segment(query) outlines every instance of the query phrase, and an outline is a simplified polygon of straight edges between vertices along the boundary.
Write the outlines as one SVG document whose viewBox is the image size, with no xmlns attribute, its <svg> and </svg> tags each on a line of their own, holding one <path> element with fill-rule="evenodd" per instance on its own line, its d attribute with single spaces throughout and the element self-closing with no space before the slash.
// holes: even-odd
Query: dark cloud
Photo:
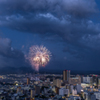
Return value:
<svg viewBox="0 0 100 100">
<path fill-rule="evenodd" d="M 25 62 L 25 58 L 23 53 L 19 50 L 13 49 L 11 46 L 11 40 L 7 38 L 0 38 L 0 68 L 11 67 L 18 67 L 25 66 L 29 65 Z"/>
<path fill-rule="evenodd" d="M 63 16 L 67 15 L 67 13 L 71 14 L 77 16 L 75 15 L 82 16 L 86 16 L 92 13 L 97 12 L 96 7 L 96 5 L 95 0 L 87 0 L 89 1 L 85 0 L 40 0 L 42 1 L 38 0 L 20 0 L 22 1 L 18 0 L 8 0 L 10 1 L 4 0 L 0 0 L 0 4 L 1 10 L 0 8 L 0 13 L 3 14 L 7 15 L 8 14 L 13 14 L 20 13 L 18 14 L 31 13 L 50 13 L 56 15 Z"/>
<path fill-rule="evenodd" d="M 66 43 L 65 47 L 63 51 L 65 53 L 70 53 L 68 54 L 72 57 L 69 57 L 72 61 L 69 60 L 69 62 L 70 67 L 73 60 L 77 67 L 78 66 L 82 65 L 87 66 L 94 66 L 93 61 L 93 59 L 96 64 L 99 64 L 99 60 L 98 60 L 100 55 L 99 51 L 100 49 L 99 44 L 100 46 L 100 24 L 98 23 L 94 23 L 92 20 L 91 16 L 97 13 L 99 13 L 95 0 L 8 0 L 10 1 L 4 0 L 0 0 L 0 25 L 6 27 L 20 31 L 36 34 L 38 33 L 40 35 L 44 37 L 48 40 L 54 41 L 53 40 L 57 41 L 62 42 L 62 41 Z M 20 62 L 15 65 L 17 65 L 20 63 L 24 62 L 24 55 L 21 51 L 17 50 L 11 49 L 11 41 L 8 39 L 1 39 L 0 41 L 1 41 L 0 45 L 2 48 L 0 51 L 0 58 L 2 58 L 2 65 L 6 66 L 8 64 L 12 66 L 15 62 Z M 75 62 L 77 58 L 77 65 Z M 97 52 L 96 54 L 94 53 Z M 73 63 L 72 66 L 74 65 Z"/>
<path fill-rule="evenodd" d="M 92 21 L 87 19 L 88 14 L 89 15 L 97 12 L 96 5 L 95 1 L 93 0 L 53 0 L 40 0 L 42 1 L 36 0 L 20 0 L 22 1 L 16 0 L 10 0 L 9 2 L 5 0 L 1 0 L 0 3 L 1 7 L 0 12 L 1 13 L 0 20 L 1 20 L 0 23 L 1 26 L 4 26 L 21 31 L 35 33 L 44 34 L 48 35 L 49 32 L 51 35 L 55 35 L 56 34 L 61 37 L 66 41 L 71 42 L 76 42 L 86 34 L 94 34 L 100 32 L 99 27 L 100 27 L 98 24 L 94 24 Z M 98 26 L 98 30 L 97 28 Z"/>
<path fill-rule="evenodd" d="M 0 8 L 1 6 L 0 13 L 1 13 L 0 20 L 1 20 L 0 23 L 1 26 L 4 26 L 21 31 L 35 33 L 44 34 L 48 35 L 48 33 L 54 35 L 56 34 L 63 38 L 66 42 L 66 40 L 69 42 L 73 42 L 77 41 L 85 34 L 93 33 L 94 34 L 100 32 L 99 28 L 100 26 L 92 23 L 92 21 L 87 19 L 87 16 L 89 16 L 94 13 L 98 12 L 96 6 L 96 4 L 94 0 L 54 0 L 20 0 L 22 1 L 16 0 L 9 0 L 9 2 L 5 0 L 1 0 L 0 3 Z M 97 26 L 98 28 L 98 29 L 96 28 Z"/>
</svg>

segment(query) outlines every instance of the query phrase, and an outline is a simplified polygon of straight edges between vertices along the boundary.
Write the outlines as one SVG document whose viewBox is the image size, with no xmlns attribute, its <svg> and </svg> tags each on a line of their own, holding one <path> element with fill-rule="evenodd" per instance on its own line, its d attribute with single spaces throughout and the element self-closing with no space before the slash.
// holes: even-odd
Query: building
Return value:
<svg viewBox="0 0 100 100">
<path fill-rule="evenodd" d="M 27 85 L 31 84 L 30 83 L 30 78 L 27 78 Z"/>
<path fill-rule="evenodd" d="M 17 89 L 17 93 L 20 93 L 21 91 L 21 87 L 18 87 Z"/>
<path fill-rule="evenodd" d="M 94 94 L 90 94 L 88 100 L 96 100 L 96 96 Z"/>
<path fill-rule="evenodd" d="M 78 84 L 76 85 L 77 91 L 77 93 L 81 93 L 82 88 L 80 84 Z"/>
<path fill-rule="evenodd" d="M 84 94 L 83 98 L 86 100 L 88 100 L 88 93 L 86 92 L 84 92 Z"/>
<path fill-rule="evenodd" d="M 63 81 L 68 81 L 69 83 L 70 75 L 70 70 L 64 70 L 63 73 Z"/>
<path fill-rule="evenodd" d="M 61 79 L 54 79 L 53 81 L 53 85 L 59 87 L 61 86 Z"/>
<path fill-rule="evenodd" d="M 70 69 L 67 74 L 67 80 L 69 83 L 70 75 Z"/>
<path fill-rule="evenodd" d="M 64 70 L 63 73 L 63 79 L 64 81 L 67 80 L 67 70 Z"/>
<path fill-rule="evenodd" d="M 98 80 L 98 79 L 97 75 L 92 75 L 92 78 L 93 84 L 97 84 Z"/>
<path fill-rule="evenodd" d="M 40 86 L 35 86 L 35 94 L 40 94 Z"/>
<path fill-rule="evenodd" d="M 84 75 L 81 75 L 81 83 L 83 83 L 83 79 Z"/>
<path fill-rule="evenodd" d="M 70 85 L 69 91 L 71 95 L 72 93 L 72 91 L 74 87 L 73 85 Z"/>
<path fill-rule="evenodd" d="M 66 85 L 66 89 L 70 89 L 70 85 Z"/>
<path fill-rule="evenodd" d="M 55 90 L 56 94 L 59 94 L 59 88 L 57 87 L 55 87 Z"/>
<path fill-rule="evenodd" d="M 32 99 L 35 95 L 35 90 L 32 89 L 31 92 L 31 97 Z"/>
<path fill-rule="evenodd" d="M 83 82 L 81 83 L 85 83 L 90 84 L 92 85 L 93 81 L 92 83 L 93 79 L 93 78 L 88 76 L 87 77 L 83 77 Z"/>
<path fill-rule="evenodd" d="M 97 81 L 98 89 L 100 89 L 100 78 L 98 78 Z"/>
<path fill-rule="evenodd" d="M 79 76 L 75 76 L 77 77 L 73 77 L 69 79 L 69 84 L 75 84 L 73 85 L 81 84 L 81 77 Z"/>
<path fill-rule="evenodd" d="M 50 78 L 47 78 L 47 82 L 50 82 Z"/>
<path fill-rule="evenodd" d="M 69 89 L 61 88 L 59 90 L 59 94 L 60 96 L 69 95 Z"/>
<path fill-rule="evenodd" d="M 100 92 L 94 92 L 94 96 L 95 95 L 97 100 L 100 100 Z"/>
<path fill-rule="evenodd" d="M 72 90 L 72 95 L 75 96 L 73 95 L 77 95 L 77 90 L 75 89 Z"/>
</svg>

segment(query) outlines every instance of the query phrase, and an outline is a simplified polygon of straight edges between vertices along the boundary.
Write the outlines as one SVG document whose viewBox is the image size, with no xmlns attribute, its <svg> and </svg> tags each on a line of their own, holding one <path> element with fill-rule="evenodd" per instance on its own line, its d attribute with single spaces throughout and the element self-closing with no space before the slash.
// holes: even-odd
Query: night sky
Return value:
<svg viewBox="0 0 100 100">
<path fill-rule="evenodd" d="M 76 71 L 82 72 L 91 71 L 93 72 L 100 71 L 100 0 L 0 0 L 0 72 L 8 72 L 6 73 L 15 72 L 30 72 L 34 71 L 29 63 L 25 58 L 25 55 L 27 55 L 29 51 L 29 48 L 33 45 L 43 45 L 51 51 L 52 55 L 51 59 L 47 66 L 45 68 L 41 68 L 40 71 L 51 71 L 49 72 L 55 71 L 55 72 L 59 71 L 59 72 L 66 69 Z"/>
</svg>

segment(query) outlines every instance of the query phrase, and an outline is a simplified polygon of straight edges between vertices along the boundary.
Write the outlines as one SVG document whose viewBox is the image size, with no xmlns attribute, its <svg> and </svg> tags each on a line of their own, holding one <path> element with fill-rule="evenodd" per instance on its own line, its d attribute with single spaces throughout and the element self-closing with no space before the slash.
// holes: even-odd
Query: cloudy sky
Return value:
<svg viewBox="0 0 100 100">
<path fill-rule="evenodd" d="M 0 0 L 0 69 L 5 71 L 5 70 L 10 72 L 11 69 L 15 70 L 18 69 L 22 72 L 26 72 L 24 68 L 32 70 L 30 65 L 26 60 L 24 56 L 28 53 L 30 46 L 35 45 L 43 45 L 45 46 L 51 51 L 52 55 L 51 60 L 47 66 L 45 67 L 47 68 L 41 68 L 41 70 L 57 70 L 62 70 L 67 69 L 81 71 L 100 71 L 100 6 L 100 1 L 98 0 Z"/>
</svg>

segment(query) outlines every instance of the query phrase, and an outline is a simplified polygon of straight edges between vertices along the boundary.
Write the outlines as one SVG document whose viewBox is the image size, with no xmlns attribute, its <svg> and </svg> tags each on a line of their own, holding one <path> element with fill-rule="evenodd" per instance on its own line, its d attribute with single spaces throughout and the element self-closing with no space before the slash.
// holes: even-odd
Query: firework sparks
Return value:
<svg viewBox="0 0 100 100">
<path fill-rule="evenodd" d="M 45 67 L 50 60 L 51 53 L 50 52 L 46 47 L 42 46 L 34 46 L 30 47 L 28 58 L 33 68 L 37 71 L 39 71 L 40 66 L 41 67 Z"/>
</svg>

